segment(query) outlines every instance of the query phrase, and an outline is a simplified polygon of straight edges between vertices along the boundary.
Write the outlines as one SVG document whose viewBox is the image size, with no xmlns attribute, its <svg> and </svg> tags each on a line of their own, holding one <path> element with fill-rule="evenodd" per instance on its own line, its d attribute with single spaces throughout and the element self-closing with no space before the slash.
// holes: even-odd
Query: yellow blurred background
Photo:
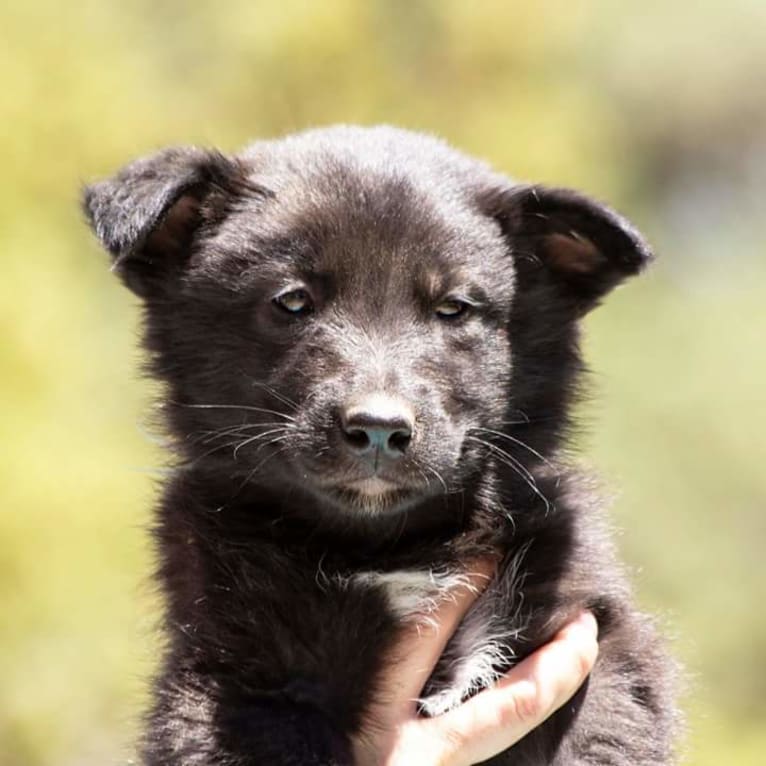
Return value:
<svg viewBox="0 0 766 766">
<path fill-rule="evenodd" d="M 8 766 L 85 766 L 127 762 L 157 650 L 157 601 L 148 578 L 151 555 L 145 529 L 162 454 L 146 425 L 152 386 L 138 378 L 137 304 L 113 279 L 77 208 L 80 183 L 110 173 L 127 160 L 169 143 L 196 143 L 234 150 L 250 140 L 332 122 L 390 123 L 433 132 L 519 178 L 582 188 L 625 211 L 650 238 L 661 256 L 652 273 L 621 290 L 587 321 L 587 348 L 594 375 L 594 402 L 584 407 L 584 455 L 617 491 L 613 512 L 643 606 L 661 616 L 690 677 L 685 702 L 690 724 L 686 764 L 758 766 L 766 761 L 766 448 L 766 272 L 763 237 L 766 166 L 766 4 L 762 0 L 581 2 L 346 0 L 303 1 L 126 0 L 122 2 L 27 0 L 0 9 L 0 403 L 0 764 Z"/>
</svg>

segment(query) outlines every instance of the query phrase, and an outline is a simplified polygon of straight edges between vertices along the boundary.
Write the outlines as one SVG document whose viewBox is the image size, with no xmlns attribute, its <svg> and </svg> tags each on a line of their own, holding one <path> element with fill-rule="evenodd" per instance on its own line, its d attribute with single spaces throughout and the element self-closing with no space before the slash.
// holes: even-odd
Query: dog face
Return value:
<svg viewBox="0 0 766 766">
<path fill-rule="evenodd" d="M 87 188 L 84 205 L 97 234 L 115 259 L 115 268 L 145 303 L 152 371 L 168 384 L 168 417 L 182 455 L 231 479 L 313 499 L 313 506 L 340 513 L 394 512 L 459 489 L 491 459 L 518 460 L 494 436 L 524 442 L 530 456 L 555 438 L 545 419 L 566 405 L 577 359 L 572 331 L 575 321 L 618 281 L 641 268 L 650 253 L 635 231 L 615 213 L 573 192 L 515 185 L 432 139 L 391 129 L 330 129 L 257 145 L 235 159 L 196 149 L 169 150 L 130 165 L 114 178 Z M 527 428 L 521 441 L 512 429 Z"/>
</svg>

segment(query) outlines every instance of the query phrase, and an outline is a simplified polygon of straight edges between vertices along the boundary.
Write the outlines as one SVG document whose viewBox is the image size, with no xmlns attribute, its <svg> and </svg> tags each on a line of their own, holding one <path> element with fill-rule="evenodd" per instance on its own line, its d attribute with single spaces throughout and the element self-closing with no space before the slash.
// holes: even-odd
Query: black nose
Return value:
<svg viewBox="0 0 766 766">
<path fill-rule="evenodd" d="M 345 443 L 356 455 L 371 458 L 382 456 L 389 459 L 397 459 L 404 455 L 411 441 L 414 424 L 414 418 L 409 408 L 398 400 L 385 396 L 374 396 L 342 409 L 340 414 L 341 422 L 341 429 Z"/>
</svg>

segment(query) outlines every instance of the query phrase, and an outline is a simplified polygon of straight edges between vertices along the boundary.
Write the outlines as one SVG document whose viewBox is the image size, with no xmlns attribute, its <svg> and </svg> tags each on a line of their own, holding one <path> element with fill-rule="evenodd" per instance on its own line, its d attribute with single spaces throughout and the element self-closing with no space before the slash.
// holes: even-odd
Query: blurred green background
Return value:
<svg viewBox="0 0 766 766">
<path fill-rule="evenodd" d="M 620 291 L 587 321 L 587 351 L 595 371 L 595 400 L 582 411 L 589 430 L 583 452 L 617 492 L 613 510 L 642 604 L 662 617 L 677 654 L 689 668 L 687 764 L 754 766 L 766 762 L 766 479 L 764 437 L 766 430 L 766 270 L 763 240 L 766 157 L 766 6 L 761 0 L 718 2 L 433 2 L 325 0 L 314 2 L 131 0 L 121 2 L 26 0 L 0 9 L 0 169 L 0 402 L 0 763 L 4 766 L 84 766 L 127 762 L 156 652 L 157 601 L 147 577 L 151 560 L 145 528 L 161 455 L 146 426 L 152 387 L 137 376 L 137 305 L 112 277 L 78 210 L 78 185 L 109 173 L 128 159 L 169 143 L 198 143 L 233 150 L 250 140 L 331 122 L 390 123 L 437 133 L 516 177 L 580 187 L 621 207 L 653 241 L 661 257 L 651 274 Z"/>
</svg>

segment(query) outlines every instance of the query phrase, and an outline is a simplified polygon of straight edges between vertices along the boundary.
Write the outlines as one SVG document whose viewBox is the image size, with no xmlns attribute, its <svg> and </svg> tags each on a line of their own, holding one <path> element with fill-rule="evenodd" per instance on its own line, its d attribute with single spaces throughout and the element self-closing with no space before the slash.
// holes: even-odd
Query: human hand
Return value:
<svg viewBox="0 0 766 766">
<path fill-rule="evenodd" d="M 407 630 L 396 652 L 401 661 L 393 662 L 382 684 L 384 702 L 377 703 L 369 717 L 373 724 L 354 741 L 355 764 L 362 766 L 469 766 L 483 761 L 507 749 L 540 724 L 575 694 L 592 668 L 598 652 L 596 620 L 586 611 L 559 632 L 552 641 L 518 664 L 491 688 L 483 691 L 449 712 L 433 718 L 418 717 L 416 700 L 450 637 L 492 573 L 493 565 L 489 562 L 480 562 L 469 577 L 469 582 L 429 614 L 428 624 L 413 626 Z"/>
</svg>

